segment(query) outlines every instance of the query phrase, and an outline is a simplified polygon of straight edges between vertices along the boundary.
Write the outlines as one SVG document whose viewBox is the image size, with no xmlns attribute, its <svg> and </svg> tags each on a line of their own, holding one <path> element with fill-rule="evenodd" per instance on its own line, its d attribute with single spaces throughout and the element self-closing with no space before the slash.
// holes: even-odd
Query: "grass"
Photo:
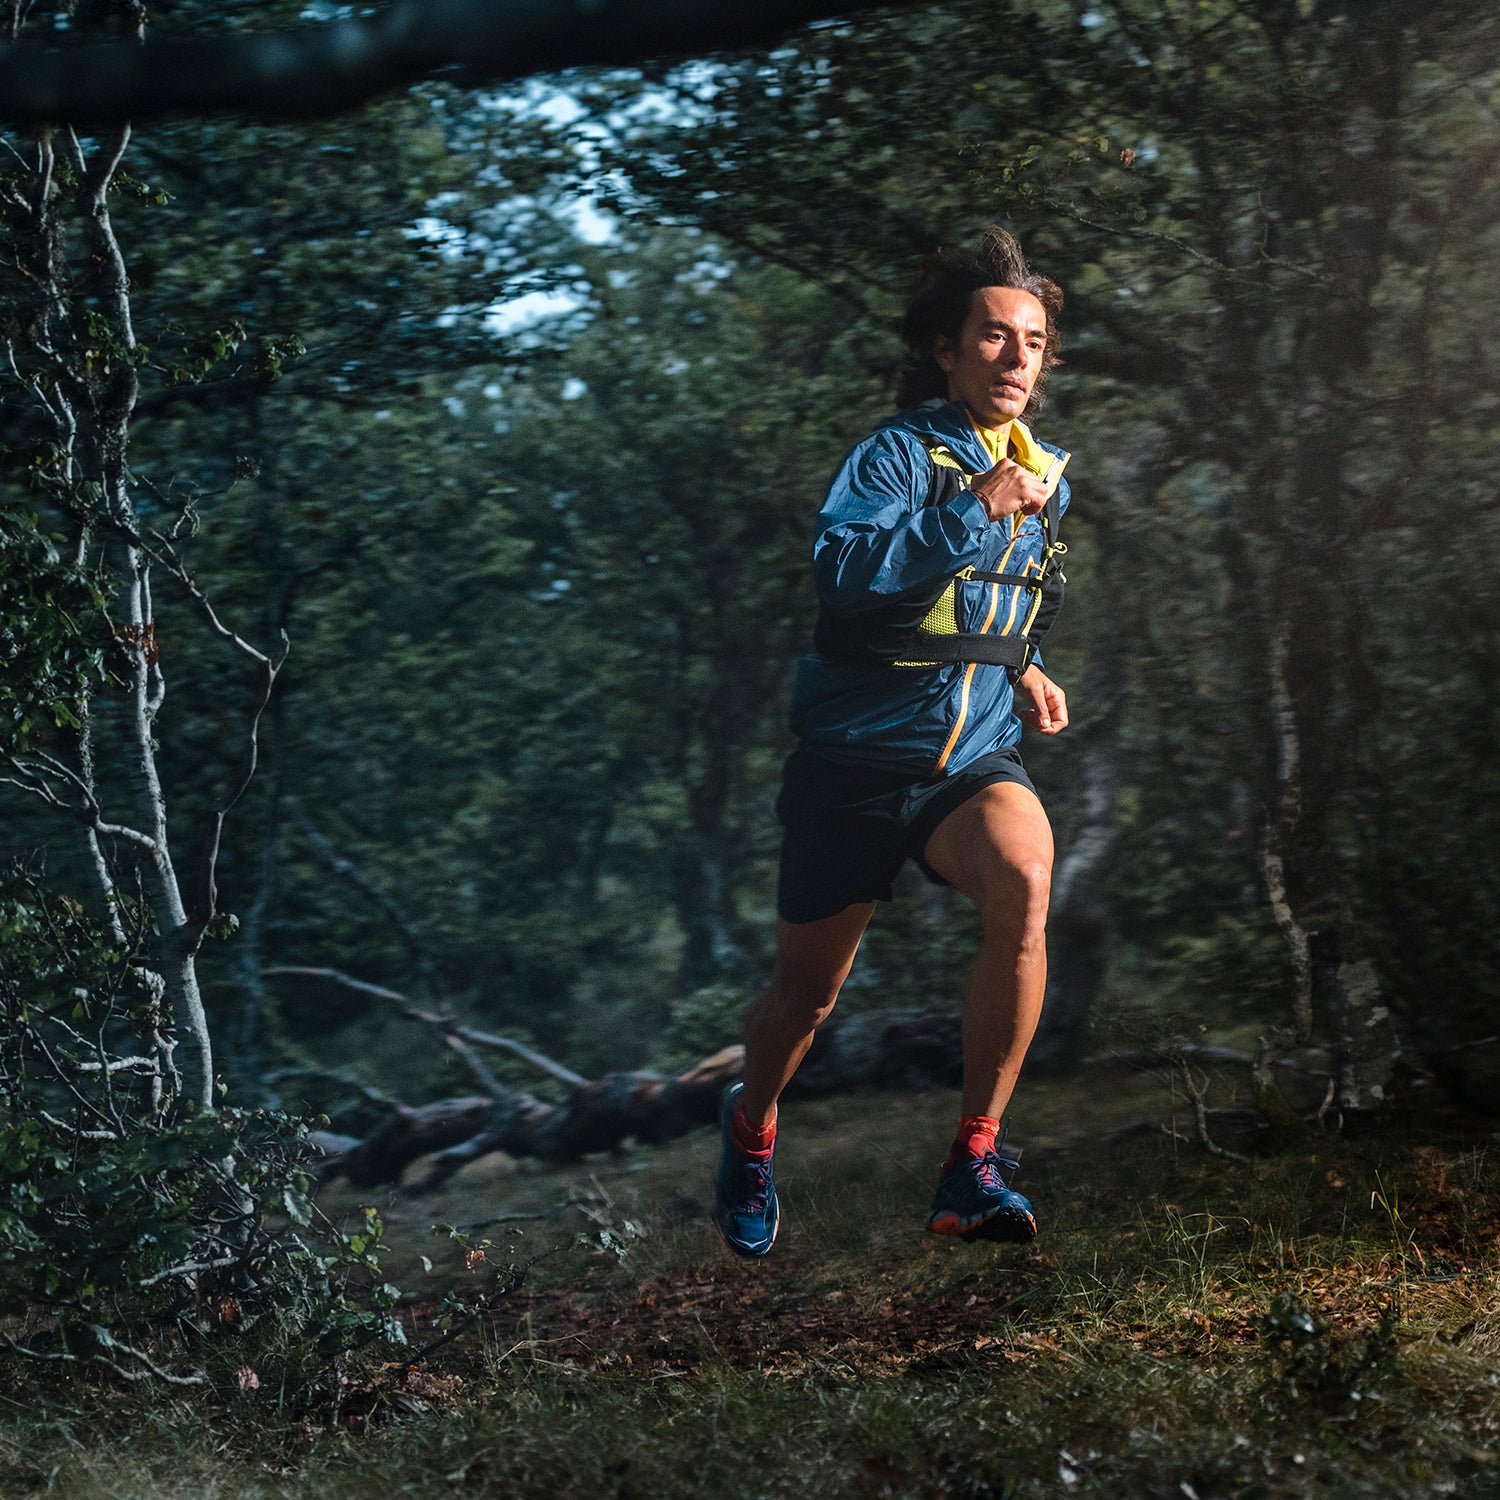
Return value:
<svg viewBox="0 0 1500 1500">
<path fill-rule="evenodd" d="M 479 1162 L 432 1202 L 397 1198 L 385 1207 L 397 1280 L 420 1291 L 407 1313 L 416 1345 L 430 1339 L 437 1295 L 476 1279 L 425 1226 L 574 1204 L 539 1220 L 490 1227 L 496 1256 L 535 1261 L 519 1291 L 416 1371 L 355 1363 L 305 1412 L 278 1411 L 275 1359 L 250 1347 L 227 1351 L 219 1394 L 147 1395 L 88 1380 L 46 1398 L 8 1387 L 0 1417 L 0 1496 L 312 1498 L 391 1496 L 834 1497 L 1459 1495 L 1500 1497 L 1500 1158 L 1485 1136 L 1447 1127 L 1310 1138 L 1302 1149 L 1242 1167 L 1152 1133 L 1097 1139 L 1159 1101 L 1138 1078 L 1029 1089 L 1024 1182 L 1044 1229 L 1027 1250 L 952 1244 L 919 1233 L 955 1101 L 947 1096 L 875 1096 L 788 1106 L 779 1165 L 786 1208 L 782 1239 L 766 1262 L 742 1265 L 716 1245 L 702 1215 L 715 1144 L 708 1135 L 563 1172 Z M 256 1358 L 259 1389 L 240 1393 L 228 1374 Z"/>
</svg>

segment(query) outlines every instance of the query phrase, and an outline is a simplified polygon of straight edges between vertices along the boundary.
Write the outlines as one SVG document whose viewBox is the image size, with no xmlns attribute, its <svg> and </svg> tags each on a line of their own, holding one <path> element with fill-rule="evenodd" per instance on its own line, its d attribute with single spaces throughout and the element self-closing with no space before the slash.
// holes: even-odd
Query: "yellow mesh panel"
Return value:
<svg viewBox="0 0 1500 1500">
<path fill-rule="evenodd" d="M 952 453 L 946 446 L 936 445 L 928 449 L 930 457 L 935 465 L 951 469 L 967 475 L 969 471 L 964 466 Z"/>
<path fill-rule="evenodd" d="M 973 568 L 966 568 L 952 579 L 940 597 L 919 624 L 917 628 L 919 632 L 948 635 L 959 634 L 956 606 L 959 582 L 971 576 Z M 893 664 L 900 667 L 931 667 L 938 663 L 910 660 L 901 660 Z"/>
<path fill-rule="evenodd" d="M 949 585 L 929 612 L 919 624 L 918 629 L 923 632 L 950 635 L 957 634 L 959 629 L 956 613 L 956 582 Z"/>
</svg>

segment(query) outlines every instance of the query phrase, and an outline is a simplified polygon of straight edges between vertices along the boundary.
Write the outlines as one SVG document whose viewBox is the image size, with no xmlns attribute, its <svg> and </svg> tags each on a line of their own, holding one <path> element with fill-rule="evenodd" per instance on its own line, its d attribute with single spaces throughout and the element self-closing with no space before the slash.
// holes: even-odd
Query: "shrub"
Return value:
<svg viewBox="0 0 1500 1500">
<path fill-rule="evenodd" d="M 203 1340 L 257 1328 L 327 1356 L 379 1338 L 399 1342 L 402 1330 L 391 1312 L 398 1293 L 379 1277 L 380 1221 L 371 1208 L 358 1232 L 346 1235 L 327 1222 L 312 1203 L 307 1122 L 268 1110 L 198 1110 L 178 1099 L 171 1062 L 171 1032 L 152 973 L 139 960 L 149 934 L 143 906 L 123 902 L 118 925 L 96 922 L 73 900 L 44 891 L 34 872 L 16 866 L 0 883 L 0 1312 L 10 1350 L 33 1360 L 100 1363 L 127 1377 L 200 1381 L 203 1373 L 179 1368 L 204 1353 Z M 111 926 L 128 935 L 123 947 L 110 933 Z"/>
</svg>

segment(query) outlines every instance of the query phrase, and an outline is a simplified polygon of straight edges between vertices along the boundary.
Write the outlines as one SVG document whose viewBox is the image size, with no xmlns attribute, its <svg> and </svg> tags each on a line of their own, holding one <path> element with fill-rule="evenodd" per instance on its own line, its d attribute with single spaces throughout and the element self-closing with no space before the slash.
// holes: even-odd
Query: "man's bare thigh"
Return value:
<svg viewBox="0 0 1500 1500">
<path fill-rule="evenodd" d="M 1032 886 L 1049 879 L 1054 856 L 1053 832 L 1040 799 L 1027 787 L 1014 782 L 999 782 L 983 788 L 943 819 L 926 844 L 923 857 L 932 870 L 978 903 L 989 895 L 1016 883 Z"/>
</svg>

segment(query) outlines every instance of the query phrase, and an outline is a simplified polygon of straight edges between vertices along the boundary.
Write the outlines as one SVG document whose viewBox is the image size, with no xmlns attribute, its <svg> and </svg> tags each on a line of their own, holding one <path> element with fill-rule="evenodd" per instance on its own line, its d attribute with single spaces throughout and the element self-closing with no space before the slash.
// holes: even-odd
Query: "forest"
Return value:
<svg viewBox="0 0 1500 1500">
<path fill-rule="evenodd" d="M 1492 1494 L 1500 1448 L 1500 1176 L 1491 1157 L 1500 1108 L 1500 732 L 1494 417 L 1500 409 L 1500 12 L 1382 0 L 949 0 L 933 5 L 734 6 L 690 21 L 640 0 L 642 36 L 509 46 L 504 22 L 439 36 L 356 97 L 242 101 L 208 69 L 271 34 L 308 40 L 404 6 L 9 1 L 0 82 L 0 1483 L 5 1495 L 601 1494 L 834 1496 Z M 894 408 L 901 313 L 924 255 L 1001 223 L 1064 290 L 1061 357 L 1035 430 L 1071 453 L 1067 605 L 1046 647 L 1073 725 L 1023 748 L 1057 835 L 1046 1008 L 1010 1121 L 1048 1220 L 1035 1248 L 933 1247 L 915 1233 L 957 1087 L 958 1009 L 978 933 L 966 901 L 907 872 L 877 918 L 794 1099 L 790 1240 L 763 1268 L 731 1265 L 706 1222 L 718 1095 L 775 946 L 776 801 L 796 659 L 812 647 L 812 522 L 842 456 Z M 201 78 L 104 108 L 110 89 L 39 70 L 54 48 L 139 37 L 205 50 Z M 61 93 L 34 107 L 20 82 L 57 77 Z"/>
</svg>

